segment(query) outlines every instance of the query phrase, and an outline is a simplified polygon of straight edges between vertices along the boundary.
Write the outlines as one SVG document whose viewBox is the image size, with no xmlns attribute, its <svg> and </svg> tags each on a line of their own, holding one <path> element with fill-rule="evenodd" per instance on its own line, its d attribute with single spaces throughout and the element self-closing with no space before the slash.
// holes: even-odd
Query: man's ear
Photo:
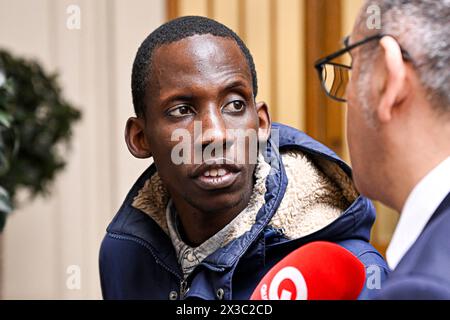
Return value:
<svg viewBox="0 0 450 320">
<path fill-rule="evenodd" d="M 258 117 L 259 122 L 258 135 L 258 139 L 261 141 L 267 141 L 270 135 L 271 125 L 271 120 L 267 104 L 264 102 L 258 102 L 256 105 L 256 109 Z"/>
<path fill-rule="evenodd" d="M 147 158 L 151 157 L 151 153 L 150 148 L 146 139 L 144 129 L 145 128 L 144 119 L 134 117 L 130 117 L 127 121 L 125 131 L 125 138 L 127 146 L 130 152 L 134 157 L 144 159 L 142 158 Z"/>
<path fill-rule="evenodd" d="M 407 94 L 406 85 L 406 65 L 403 59 L 401 49 L 397 41 L 393 38 L 389 36 L 385 36 L 380 40 L 380 44 L 382 51 L 382 55 L 381 60 L 384 65 L 384 69 L 385 73 L 380 94 L 380 100 L 377 109 L 378 118 L 380 122 L 386 122 L 390 121 L 395 107 L 405 99 Z"/>
</svg>

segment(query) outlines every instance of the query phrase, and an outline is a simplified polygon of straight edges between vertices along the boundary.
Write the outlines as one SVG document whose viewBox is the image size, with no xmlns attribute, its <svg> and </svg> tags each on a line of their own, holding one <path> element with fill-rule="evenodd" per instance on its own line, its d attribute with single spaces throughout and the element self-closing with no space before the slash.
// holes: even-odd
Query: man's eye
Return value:
<svg viewBox="0 0 450 320">
<path fill-rule="evenodd" d="M 245 107 L 245 103 L 242 101 L 237 100 L 233 101 L 224 106 L 223 109 L 224 112 L 235 113 L 242 112 Z"/>
<path fill-rule="evenodd" d="M 190 106 L 185 105 L 181 105 L 181 106 L 176 107 L 168 111 L 168 115 L 175 117 L 181 117 L 189 115 L 194 113 Z"/>
</svg>

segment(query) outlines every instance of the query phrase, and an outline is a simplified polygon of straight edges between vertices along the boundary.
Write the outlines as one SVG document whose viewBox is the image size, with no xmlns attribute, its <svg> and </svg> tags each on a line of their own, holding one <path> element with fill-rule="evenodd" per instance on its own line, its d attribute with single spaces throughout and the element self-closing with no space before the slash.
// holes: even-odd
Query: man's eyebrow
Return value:
<svg viewBox="0 0 450 320">
<path fill-rule="evenodd" d="M 174 101 L 190 101 L 194 99 L 194 96 L 191 94 L 176 94 L 176 93 L 174 94 L 162 99 L 162 103 L 165 104 L 167 104 Z"/>
<path fill-rule="evenodd" d="M 232 90 L 236 88 L 242 87 L 244 88 L 248 87 L 247 83 L 241 80 L 236 80 L 226 84 L 223 88 L 223 90 L 229 91 Z"/>
</svg>

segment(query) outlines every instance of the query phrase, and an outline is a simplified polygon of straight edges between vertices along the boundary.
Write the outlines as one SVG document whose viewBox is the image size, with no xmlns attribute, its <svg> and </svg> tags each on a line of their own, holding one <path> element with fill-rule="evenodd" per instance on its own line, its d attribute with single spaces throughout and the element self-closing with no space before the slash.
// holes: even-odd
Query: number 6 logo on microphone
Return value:
<svg viewBox="0 0 450 320">
<path fill-rule="evenodd" d="M 300 271 L 296 267 L 288 266 L 278 271 L 269 285 L 269 295 L 267 298 L 267 286 L 265 283 L 261 288 L 261 298 L 264 300 L 307 300 L 307 288 L 306 283 L 303 276 Z"/>
</svg>

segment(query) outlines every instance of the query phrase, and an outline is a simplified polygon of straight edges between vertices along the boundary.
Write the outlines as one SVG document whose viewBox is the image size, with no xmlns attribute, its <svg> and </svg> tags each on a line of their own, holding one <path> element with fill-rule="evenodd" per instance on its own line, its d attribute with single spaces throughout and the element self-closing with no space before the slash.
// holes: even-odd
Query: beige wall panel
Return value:
<svg viewBox="0 0 450 320">
<path fill-rule="evenodd" d="M 277 58 L 275 69 L 277 73 L 277 83 L 272 83 L 273 86 L 277 86 L 277 99 L 276 103 L 277 115 L 277 121 L 284 123 L 304 131 L 305 120 L 304 89 L 305 85 L 304 72 L 304 50 L 303 46 L 304 40 L 304 22 L 301 1 L 295 0 L 284 0 L 282 1 L 277 1 L 277 31 L 276 35 L 277 41 Z"/>
<path fill-rule="evenodd" d="M 207 1 L 209 0 L 179 0 L 179 16 L 194 15 L 207 16 L 208 14 L 208 8 Z"/>
<path fill-rule="evenodd" d="M 124 138 L 125 123 L 130 116 L 134 116 L 131 91 L 131 72 L 134 59 L 138 48 L 144 39 L 155 29 L 165 21 L 165 0 L 135 0 L 135 5 L 131 6 L 128 0 L 115 0 L 113 11 L 114 20 L 111 27 L 114 31 L 110 44 L 110 51 L 114 56 L 109 67 L 114 70 L 110 91 L 115 92 L 110 97 L 110 104 L 115 111 L 113 129 L 111 133 L 114 137 L 112 146 L 116 170 L 112 176 L 116 180 L 112 181 L 113 203 L 114 211 L 118 209 L 132 185 L 145 168 L 151 164 L 150 159 L 136 159 L 131 155 L 126 146 Z"/>
<path fill-rule="evenodd" d="M 92 299 L 101 298 L 98 271 L 98 250 L 106 228 L 133 183 L 151 161 L 133 159 L 125 145 L 123 137 L 125 121 L 133 112 L 130 87 L 131 68 L 136 50 L 146 35 L 162 23 L 165 17 L 165 0 L 134 0 L 132 7 L 127 0 L 38 0 L 34 1 L 18 0 L 0 0 L 0 46 L 10 49 L 17 54 L 38 58 L 49 71 L 58 71 L 65 96 L 82 110 L 84 119 L 75 127 L 71 150 L 67 154 L 68 164 L 65 171 L 59 175 L 49 198 L 39 198 L 31 203 L 19 207 L 9 219 L 3 237 L 3 298 L 36 299 Z M 66 9 L 69 4 L 79 5 L 81 10 L 81 30 L 66 29 Z M 81 290 L 69 290 L 66 285 L 67 276 L 66 271 L 69 265 L 78 265 L 81 271 Z"/>
<path fill-rule="evenodd" d="M 245 4 L 246 12 L 245 23 L 246 37 L 244 40 L 249 48 L 254 57 L 258 78 L 258 92 L 257 101 L 264 101 L 269 104 L 270 111 L 272 115 L 276 115 L 276 109 L 270 106 L 274 103 L 271 99 L 271 70 L 270 66 L 271 62 L 271 57 L 270 53 L 272 45 L 275 45 L 270 38 L 270 0 L 247 0 Z"/>
<path fill-rule="evenodd" d="M 213 18 L 224 24 L 235 32 L 239 34 L 240 30 L 239 29 L 239 0 L 213 0 Z"/>
</svg>

